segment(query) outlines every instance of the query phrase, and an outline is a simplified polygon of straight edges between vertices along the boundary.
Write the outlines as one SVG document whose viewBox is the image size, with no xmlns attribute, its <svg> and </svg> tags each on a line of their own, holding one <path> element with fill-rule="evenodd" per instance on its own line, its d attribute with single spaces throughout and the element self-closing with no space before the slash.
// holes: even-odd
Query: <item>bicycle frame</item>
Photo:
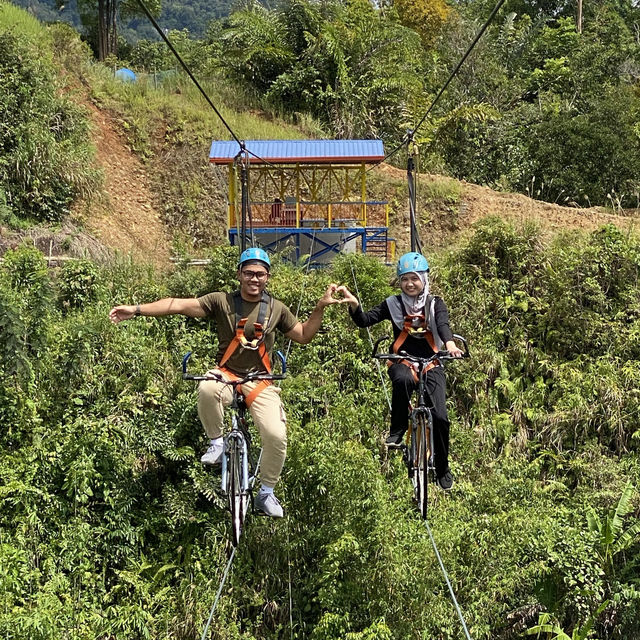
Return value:
<svg viewBox="0 0 640 640">
<path fill-rule="evenodd" d="M 418 373 L 418 387 L 416 391 L 418 400 L 417 406 L 412 409 L 410 416 L 409 427 L 407 433 L 407 444 L 403 446 L 408 456 L 407 445 L 413 450 L 417 450 L 418 446 L 412 447 L 412 437 L 418 438 L 421 434 L 416 434 L 414 427 L 419 421 L 419 416 L 425 416 L 429 433 L 428 451 L 429 453 L 429 470 L 434 469 L 433 458 L 434 444 L 433 440 L 432 413 L 432 407 L 426 404 L 425 397 L 428 393 L 426 387 L 426 365 L 420 363 Z M 408 465 L 410 461 L 408 457 L 406 461 Z M 419 445 L 419 442 L 415 444 Z"/>
<path fill-rule="evenodd" d="M 426 383 L 427 374 L 431 364 L 435 361 L 439 362 L 455 359 L 446 351 L 440 351 L 427 358 L 412 356 L 401 350 L 398 354 L 390 353 L 378 353 L 378 349 L 381 342 L 390 338 L 384 336 L 375 343 L 372 354 L 374 358 L 387 360 L 392 362 L 407 361 L 416 363 L 418 367 L 417 374 L 418 381 L 416 406 L 412 409 L 407 437 L 407 443 L 400 447 L 403 453 L 403 459 L 414 488 L 414 496 L 423 518 L 427 518 L 427 507 L 428 479 L 430 472 L 435 472 L 434 455 L 434 443 L 432 406 L 427 405 L 425 398 L 427 394 Z M 469 357 L 469 352 L 466 340 L 461 336 L 454 334 L 454 339 L 461 341 L 464 347 L 464 357 Z"/>
</svg>

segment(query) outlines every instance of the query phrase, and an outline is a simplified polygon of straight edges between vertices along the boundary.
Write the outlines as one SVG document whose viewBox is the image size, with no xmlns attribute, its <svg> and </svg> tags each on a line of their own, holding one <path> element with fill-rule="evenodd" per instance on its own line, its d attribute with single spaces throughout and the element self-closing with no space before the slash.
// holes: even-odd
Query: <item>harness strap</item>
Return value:
<svg viewBox="0 0 640 640">
<path fill-rule="evenodd" d="M 438 350 L 432 332 L 427 328 L 422 328 L 416 330 L 414 327 L 414 321 L 420 318 L 422 327 L 427 324 L 426 320 L 427 306 L 425 306 L 425 314 L 420 314 L 414 315 L 406 314 L 406 310 L 401 298 L 399 298 L 400 304 L 403 313 L 404 319 L 402 330 L 392 345 L 392 353 L 398 353 L 409 335 L 419 334 L 426 339 L 430 347 L 435 354 Z M 417 383 L 418 379 L 417 373 L 412 363 L 407 360 L 401 360 L 397 362 L 410 368 L 414 379 Z M 440 365 L 440 361 L 436 360 L 428 364 L 423 371 L 426 372 Z M 391 361 L 387 361 L 388 367 L 395 363 Z M 431 301 L 428 299 L 427 304 Z"/>
<path fill-rule="evenodd" d="M 406 366 L 410 369 L 415 382 L 419 381 L 418 380 L 417 371 L 411 362 L 405 359 L 398 361 L 387 361 L 388 368 L 394 364 L 402 364 Z M 423 370 L 425 373 L 434 368 L 441 365 L 438 359 L 429 363 Z"/>
<path fill-rule="evenodd" d="M 272 381 L 268 380 L 261 380 L 252 391 L 246 393 L 242 386 L 238 385 L 238 390 L 245 396 L 245 404 L 249 407 L 262 391 L 272 384 Z M 233 381 L 239 380 L 242 378 L 226 368 L 219 366 L 218 369 L 226 379 Z"/>
<path fill-rule="evenodd" d="M 422 318 L 424 322 L 424 315 L 407 315 L 405 319 L 402 330 L 394 342 L 392 348 L 392 353 L 399 353 L 400 349 L 410 334 L 415 334 L 416 332 L 413 326 L 413 320 L 416 318 Z M 438 351 L 431 331 L 427 329 L 419 332 L 421 334 L 425 337 L 429 345 L 435 354 Z"/>
<path fill-rule="evenodd" d="M 257 321 L 254 325 L 254 339 L 250 341 L 246 339 L 245 329 L 248 317 L 241 317 L 242 313 L 242 299 L 239 291 L 234 292 L 234 302 L 236 318 L 235 334 L 228 346 L 218 366 L 223 367 L 235 352 L 239 348 L 248 348 L 253 350 L 257 350 L 262 364 L 267 373 L 271 373 L 271 364 L 264 340 L 265 337 L 264 330 L 270 320 L 266 316 L 270 301 L 270 296 L 264 291 L 260 304 Z"/>
<path fill-rule="evenodd" d="M 224 366 L 237 349 L 246 349 L 257 350 L 262 365 L 267 374 L 272 372 L 271 363 L 265 342 L 265 329 L 268 325 L 269 321 L 267 314 L 271 299 L 267 293 L 263 292 L 258 313 L 257 322 L 254 323 L 254 339 L 250 341 L 246 338 L 245 330 L 248 317 L 242 317 L 242 298 L 238 290 L 234 294 L 234 303 L 236 320 L 235 333 L 218 365 L 218 369 L 231 380 L 237 380 L 242 379 Z M 261 380 L 253 390 L 247 393 L 239 385 L 238 388 L 245 397 L 245 402 L 248 408 L 259 394 L 273 382 L 266 380 Z"/>
<path fill-rule="evenodd" d="M 245 397 L 245 403 L 249 408 L 253 402 L 261 392 L 265 390 L 268 387 L 272 385 L 272 381 L 268 380 L 261 380 L 252 391 L 248 393 Z"/>
</svg>

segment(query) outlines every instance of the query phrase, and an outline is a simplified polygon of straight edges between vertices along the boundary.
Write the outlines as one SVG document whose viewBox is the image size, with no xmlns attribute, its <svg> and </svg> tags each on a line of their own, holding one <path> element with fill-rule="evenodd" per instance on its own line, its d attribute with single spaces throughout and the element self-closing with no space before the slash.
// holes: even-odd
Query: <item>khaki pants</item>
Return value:
<svg viewBox="0 0 640 640">
<path fill-rule="evenodd" d="M 261 436 L 263 451 L 260 473 L 262 484 L 273 488 L 278 481 L 285 461 L 287 444 L 286 419 L 280 397 L 280 388 L 270 384 L 257 396 L 248 409 Z M 213 380 L 200 381 L 198 389 L 198 413 L 207 435 L 211 439 L 217 438 L 223 435 L 224 408 L 232 402 L 232 386 Z M 242 386 L 246 395 L 255 388 L 258 382 L 250 382 Z M 207 373 L 220 373 L 218 369 Z"/>
</svg>

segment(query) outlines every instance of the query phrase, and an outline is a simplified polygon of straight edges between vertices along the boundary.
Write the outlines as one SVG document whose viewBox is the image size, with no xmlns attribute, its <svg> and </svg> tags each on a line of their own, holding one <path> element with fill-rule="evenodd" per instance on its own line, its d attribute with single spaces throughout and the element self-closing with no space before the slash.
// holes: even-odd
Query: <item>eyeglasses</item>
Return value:
<svg viewBox="0 0 640 640">
<path fill-rule="evenodd" d="M 264 280 L 268 277 L 269 273 L 265 271 L 259 271 L 261 272 L 247 270 L 243 270 L 241 273 L 243 277 L 247 280 L 251 280 L 255 278 L 260 281 Z"/>
</svg>

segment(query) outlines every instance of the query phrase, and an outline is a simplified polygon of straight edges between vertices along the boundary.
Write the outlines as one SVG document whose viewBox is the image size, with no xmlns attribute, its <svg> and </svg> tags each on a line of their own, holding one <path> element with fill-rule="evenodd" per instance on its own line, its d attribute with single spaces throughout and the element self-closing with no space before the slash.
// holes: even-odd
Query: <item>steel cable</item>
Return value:
<svg viewBox="0 0 640 640">
<path fill-rule="evenodd" d="M 475 47 L 477 43 L 493 20 L 495 16 L 506 0 L 499 0 L 486 21 L 463 56 L 455 67 L 423 116 L 414 129 L 406 134 L 398 145 L 382 159 L 371 166 L 367 171 L 371 171 L 394 155 L 409 141 L 422 125 L 431 111 L 437 103 L 472 51 Z"/>
<path fill-rule="evenodd" d="M 221 581 L 212 607 L 210 613 L 209 617 L 202 634 L 201 640 L 205 640 L 208 630 L 221 595 L 222 590 L 226 581 L 228 574 L 230 568 L 234 558 L 235 557 L 236 547 L 233 547 L 231 554 L 224 571 L 223 576 Z"/>
<path fill-rule="evenodd" d="M 379 359 L 376 359 L 376 363 L 377 367 L 380 377 L 382 385 L 383 390 L 384 390 L 390 413 L 391 411 L 391 401 L 389 395 L 388 390 L 384 382 L 384 376 L 383 376 Z M 353 278 L 355 291 L 359 301 L 360 297 L 355 271 L 353 267 L 352 261 L 350 261 L 350 266 Z M 371 346 L 373 350 L 374 344 L 370 329 L 369 327 L 366 327 Z"/>
<path fill-rule="evenodd" d="M 438 561 L 450 593 L 450 595 L 456 610 L 465 634 L 466 640 L 471 640 L 471 637 L 467 628 L 465 621 L 458 603 L 449 578 L 436 544 L 427 520 L 425 518 L 424 522 L 426 527 Z"/>
</svg>

